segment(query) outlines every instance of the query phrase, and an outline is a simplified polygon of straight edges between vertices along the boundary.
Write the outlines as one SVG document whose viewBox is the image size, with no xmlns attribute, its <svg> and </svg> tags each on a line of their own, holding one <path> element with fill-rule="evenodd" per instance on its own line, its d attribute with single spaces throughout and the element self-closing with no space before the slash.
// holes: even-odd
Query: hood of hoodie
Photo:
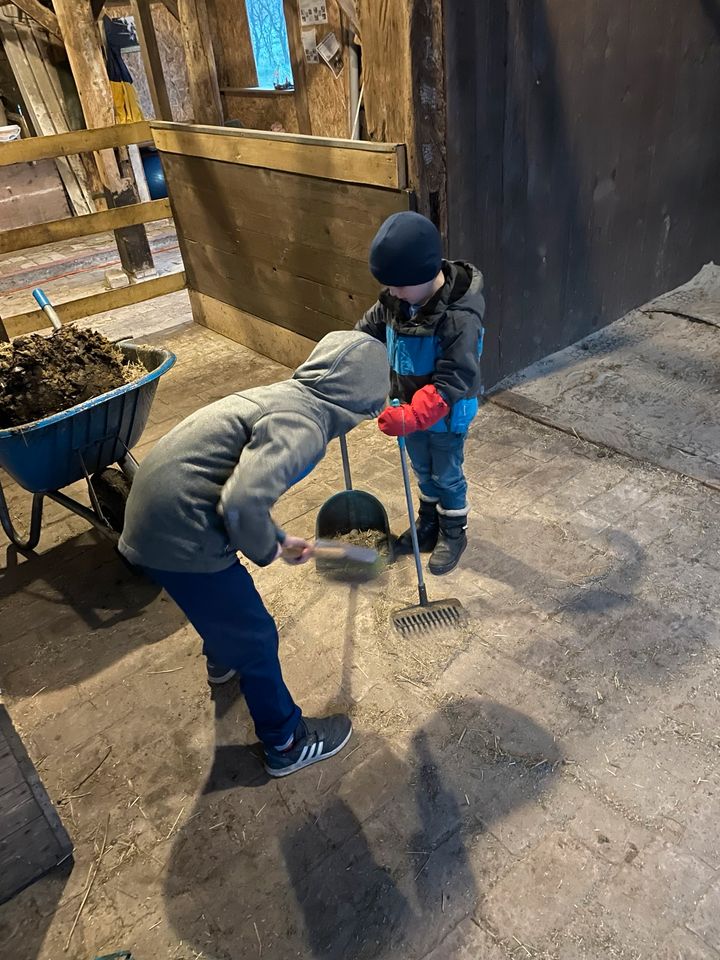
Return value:
<svg viewBox="0 0 720 960">
<path fill-rule="evenodd" d="M 292 381 L 309 391 L 325 412 L 329 438 L 337 436 L 350 430 L 364 420 L 376 416 L 385 404 L 389 386 L 389 369 L 385 345 L 367 334 L 356 331 L 335 331 L 325 336 L 293 374 Z"/>
<path fill-rule="evenodd" d="M 393 314 L 398 331 L 407 335 L 431 333 L 448 311 L 453 309 L 469 311 L 476 314 L 482 322 L 485 311 L 485 302 L 483 294 L 484 280 L 481 272 L 472 264 L 462 261 L 443 261 L 443 271 L 447 280 L 442 288 L 411 318 L 407 303 L 391 296 L 387 290 L 380 295 L 380 302 Z"/>
</svg>

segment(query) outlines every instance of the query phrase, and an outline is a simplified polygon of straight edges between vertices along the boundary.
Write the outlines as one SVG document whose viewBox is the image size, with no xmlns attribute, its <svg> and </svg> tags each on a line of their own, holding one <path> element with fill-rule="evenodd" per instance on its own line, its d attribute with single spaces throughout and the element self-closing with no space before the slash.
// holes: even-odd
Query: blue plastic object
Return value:
<svg viewBox="0 0 720 960">
<path fill-rule="evenodd" d="M 35 288 L 32 292 L 33 297 L 41 308 L 51 305 L 49 300 L 47 296 L 41 288 Z"/>
<path fill-rule="evenodd" d="M 25 490 L 34 493 L 56 491 L 85 477 L 86 472 L 91 475 L 124 458 L 126 454 L 138 441 L 145 427 L 160 377 L 170 369 L 176 360 L 170 351 L 120 343 L 120 348 L 127 358 L 145 366 L 149 372 L 138 380 L 69 409 L 27 425 L 0 430 L 0 466 Z"/>
<path fill-rule="evenodd" d="M 156 150 L 141 150 L 141 157 L 151 199 L 154 200 L 165 198 L 168 194 L 164 173 L 159 155 Z"/>
</svg>

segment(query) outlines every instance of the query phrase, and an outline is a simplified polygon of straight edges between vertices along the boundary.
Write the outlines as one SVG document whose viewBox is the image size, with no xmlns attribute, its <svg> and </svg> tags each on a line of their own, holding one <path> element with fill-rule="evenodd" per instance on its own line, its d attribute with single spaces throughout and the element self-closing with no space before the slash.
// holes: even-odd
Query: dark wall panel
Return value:
<svg viewBox="0 0 720 960">
<path fill-rule="evenodd" d="M 486 379 L 512 372 L 616 319 L 627 310 L 690 277 L 706 260 L 717 259 L 720 236 L 720 15 L 719 0 L 633 0 L 487 0 L 445 0 L 448 101 L 448 187 L 450 243 L 453 255 L 474 258 L 488 275 L 490 352 Z"/>
</svg>

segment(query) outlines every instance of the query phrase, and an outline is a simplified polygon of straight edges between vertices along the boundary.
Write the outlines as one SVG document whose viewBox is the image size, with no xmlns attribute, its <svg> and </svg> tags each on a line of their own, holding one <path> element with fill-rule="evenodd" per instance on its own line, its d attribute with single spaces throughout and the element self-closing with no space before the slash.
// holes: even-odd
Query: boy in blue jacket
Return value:
<svg viewBox="0 0 720 960">
<path fill-rule="evenodd" d="M 482 275 L 472 264 L 443 260 L 440 234 L 430 220 L 414 212 L 401 212 L 387 219 L 372 242 L 369 260 L 371 272 L 386 288 L 355 328 L 385 342 L 390 366 L 390 397 L 402 401 L 399 407 L 387 407 L 379 417 L 378 426 L 387 436 L 404 436 L 421 493 L 417 522 L 420 551 L 431 552 L 429 571 L 438 576 L 455 569 L 467 544 L 467 484 L 463 472 L 465 435 L 477 411 L 482 387 L 480 365 L 484 332 L 482 322 L 485 310 Z M 398 539 L 397 552 L 412 552 L 412 543 L 409 529 Z"/>
</svg>

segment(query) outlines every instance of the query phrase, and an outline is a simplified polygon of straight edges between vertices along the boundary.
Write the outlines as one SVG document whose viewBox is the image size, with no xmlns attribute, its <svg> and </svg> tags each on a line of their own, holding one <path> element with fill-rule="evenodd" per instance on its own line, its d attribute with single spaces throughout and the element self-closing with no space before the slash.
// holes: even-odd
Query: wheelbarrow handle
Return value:
<svg viewBox="0 0 720 960">
<path fill-rule="evenodd" d="M 55 331 L 62 330 L 62 325 L 58 315 L 47 296 L 41 288 L 35 288 L 31 293 L 38 304 L 48 317 Z"/>
</svg>

